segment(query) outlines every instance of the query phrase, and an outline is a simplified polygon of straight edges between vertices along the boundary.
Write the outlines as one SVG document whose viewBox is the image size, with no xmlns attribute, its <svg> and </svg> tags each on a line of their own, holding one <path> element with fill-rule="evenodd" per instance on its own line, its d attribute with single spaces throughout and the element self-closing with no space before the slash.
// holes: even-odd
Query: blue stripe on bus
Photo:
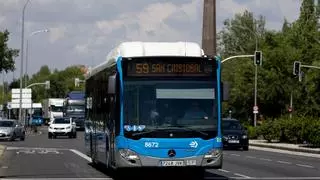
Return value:
<svg viewBox="0 0 320 180">
<path fill-rule="evenodd" d="M 124 92 L 123 94 L 124 89 L 123 84 L 123 75 L 122 66 L 121 61 L 122 63 L 122 58 L 120 55 L 117 59 L 116 64 L 119 76 L 120 84 L 120 136 L 123 136 L 124 135 L 123 128 L 124 117 L 122 116 L 124 115 L 123 110 Z"/>
<path fill-rule="evenodd" d="M 217 76 L 216 74 L 217 80 L 217 98 L 218 110 L 217 114 L 218 112 L 218 137 L 222 137 L 221 134 L 221 96 L 220 98 L 221 94 L 221 78 L 220 80 L 221 72 L 221 58 L 219 56 L 215 56 L 216 61 L 217 65 L 217 71 L 216 69 Z"/>
</svg>

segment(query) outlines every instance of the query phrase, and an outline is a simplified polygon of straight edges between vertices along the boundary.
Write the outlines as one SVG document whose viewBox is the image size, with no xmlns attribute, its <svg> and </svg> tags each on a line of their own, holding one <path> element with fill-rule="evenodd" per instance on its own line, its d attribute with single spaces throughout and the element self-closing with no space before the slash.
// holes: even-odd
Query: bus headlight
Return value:
<svg viewBox="0 0 320 180">
<path fill-rule="evenodd" d="M 210 159 L 208 158 L 214 158 L 218 157 L 221 153 L 222 151 L 219 149 L 213 149 L 209 151 L 205 154 L 204 158 Z"/>
<path fill-rule="evenodd" d="M 119 153 L 121 156 L 123 158 L 130 161 L 131 160 L 138 160 L 139 158 L 137 154 L 137 153 L 134 152 L 134 151 L 127 149 L 121 149 L 120 148 Z"/>
</svg>

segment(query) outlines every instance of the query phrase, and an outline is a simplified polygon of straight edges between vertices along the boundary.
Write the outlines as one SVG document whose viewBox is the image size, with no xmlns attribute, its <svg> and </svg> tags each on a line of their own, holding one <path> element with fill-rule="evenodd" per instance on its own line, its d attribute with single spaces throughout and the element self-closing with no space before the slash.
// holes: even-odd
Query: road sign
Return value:
<svg viewBox="0 0 320 180">
<path fill-rule="evenodd" d="M 32 107 L 32 99 L 31 101 L 32 95 L 32 90 L 29 88 L 25 88 L 23 89 L 22 90 L 22 108 L 24 109 L 28 109 Z M 12 101 L 10 102 L 11 106 L 12 109 L 16 109 L 20 108 L 19 103 L 20 105 L 20 89 L 18 88 L 16 88 L 11 90 L 12 98 L 11 96 Z"/>
<path fill-rule="evenodd" d="M 7 105 L 7 109 L 12 109 L 11 104 L 11 102 L 8 102 Z"/>
<path fill-rule="evenodd" d="M 258 106 L 254 106 L 253 108 L 253 112 L 254 114 L 258 114 L 258 108 L 259 110 Z"/>
</svg>

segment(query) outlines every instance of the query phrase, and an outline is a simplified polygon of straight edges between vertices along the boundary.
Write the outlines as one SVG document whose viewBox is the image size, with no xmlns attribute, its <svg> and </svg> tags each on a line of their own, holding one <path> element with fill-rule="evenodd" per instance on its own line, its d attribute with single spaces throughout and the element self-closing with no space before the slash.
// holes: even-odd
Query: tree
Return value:
<svg viewBox="0 0 320 180">
<path fill-rule="evenodd" d="M 320 80 L 319 71 L 303 68 L 302 70 L 305 75 L 302 82 L 298 82 L 298 79 L 292 75 L 293 61 L 300 61 L 304 64 L 320 66 L 320 49 L 319 14 L 319 7 L 315 7 L 312 0 L 302 0 L 300 16 L 295 22 L 289 23 L 285 18 L 281 31 L 276 31 L 266 30 L 264 27 L 265 22 L 263 16 L 258 19 L 254 19 L 251 12 L 246 11 L 242 14 L 238 14 L 232 19 L 225 20 L 225 26 L 219 35 L 220 48 L 222 56 L 226 57 L 239 54 L 251 54 L 254 50 L 254 41 L 253 34 L 258 34 L 259 40 L 259 50 L 263 50 L 263 66 L 259 67 L 258 80 L 258 103 L 260 111 L 263 115 L 274 118 L 287 113 L 290 100 L 290 95 L 292 92 L 294 99 L 294 108 L 296 113 L 300 113 L 317 116 L 320 116 L 320 91 Z M 224 80 L 231 82 L 231 97 L 228 105 L 236 109 L 235 115 L 239 117 L 246 118 L 252 115 L 254 71 L 252 59 L 239 59 L 233 61 L 224 63 L 222 75 Z M 246 28 L 239 28 L 239 26 Z M 248 33 L 250 31 L 255 33 Z"/>
<path fill-rule="evenodd" d="M 228 19 L 224 21 L 224 26 L 223 30 L 219 34 L 219 40 L 221 49 L 220 53 L 224 59 L 225 58 L 231 56 L 243 54 L 253 54 L 255 50 L 256 44 L 256 37 L 258 40 L 262 39 L 265 33 L 265 22 L 264 17 L 261 16 L 257 19 L 254 18 L 253 13 L 246 11 L 240 14 L 236 14 L 233 19 Z M 231 97 L 229 102 L 229 106 L 231 106 L 235 109 L 234 113 L 238 116 L 245 118 L 250 115 L 248 109 L 252 109 L 253 104 L 254 76 L 254 69 L 253 60 L 250 58 L 245 58 L 243 59 L 235 60 L 231 60 L 223 64 L 223 69 L 222 73 L 223 81 L 229 81 L 231 84 Z M 230 108 L 225 105 L 226 111 Z"/>
<path fill-rule="evenodd" d="M 3 72 L 7 72 L 15 70 L 15 65 L 14 58 L 18 56 L 19 54 L 19 50 L 15 49 L 9 48 L 7 43 L 9 39 L 9 35 L 10 33 L 6 30 L 2 32 L 0 30 L 0 73 Z"/>
</svg>

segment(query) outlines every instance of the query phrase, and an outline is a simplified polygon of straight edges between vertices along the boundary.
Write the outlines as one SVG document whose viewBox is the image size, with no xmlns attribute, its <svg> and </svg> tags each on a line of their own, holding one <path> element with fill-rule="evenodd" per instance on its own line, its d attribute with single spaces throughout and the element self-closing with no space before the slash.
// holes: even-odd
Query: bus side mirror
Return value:
<svg viewBox="0 0 320 180">
<path fill-rule="evenodd" d="M 222 91 L 222 100 L 224 101 L 228 101 L 229 99 L 230 84 L 227 82 L 223 82 L 221 87 L 222 89 L 221 93 Z"/>
<path fill-rule="evenodd" d="M 115 94 L 116 92 L 116 75 L 112 75 L 114 76 L 109 76 L 108 81 L 108 94 Z"/>
</svg>

